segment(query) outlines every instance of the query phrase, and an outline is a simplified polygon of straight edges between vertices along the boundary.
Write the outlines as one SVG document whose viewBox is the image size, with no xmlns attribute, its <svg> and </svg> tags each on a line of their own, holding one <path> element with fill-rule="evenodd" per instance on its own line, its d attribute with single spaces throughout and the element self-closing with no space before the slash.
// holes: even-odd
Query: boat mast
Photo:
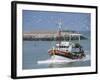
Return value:
<svg viewBox="0 0 100 80">
<path fill-rule="evenodd" d="M 62 23 L 60 21 L 58 24 L 59 29 L 58 27 L 58 43 L 60 46 L 61 42 L 61 31 Z"/>
</svg>

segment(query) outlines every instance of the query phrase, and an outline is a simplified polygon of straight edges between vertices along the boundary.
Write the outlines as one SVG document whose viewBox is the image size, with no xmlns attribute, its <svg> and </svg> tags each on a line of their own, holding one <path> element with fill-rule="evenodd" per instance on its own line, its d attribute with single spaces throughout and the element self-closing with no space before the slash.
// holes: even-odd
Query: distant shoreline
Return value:
<svg viewBox="0 0 100 80">
<path fill-rule="evenodd" d="M 52 38 L 45 38 L 47 37 L 43 38 L 39 38 L 27 37 L 23 37 L 23 40 L 26 41 L 58 41 L 59 40 L 63 41 L 66 40 L 67 41 L 71 38 L 67 37 L 61 37 L 60 39 L 56 37 L 57 38 L 50 37 Z M 82 40 L 88 39 L 86 37 L 80 36 L 81 41 Z M 80 38 L 77 37 L 72 37 L 71 40 L 77 40 Z"/>
</svg>

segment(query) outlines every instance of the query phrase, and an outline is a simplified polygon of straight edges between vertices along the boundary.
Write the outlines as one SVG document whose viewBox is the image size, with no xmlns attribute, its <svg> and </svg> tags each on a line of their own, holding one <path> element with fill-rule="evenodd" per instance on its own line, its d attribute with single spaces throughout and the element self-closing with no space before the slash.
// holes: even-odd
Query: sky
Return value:
<svg viewBox="0 0 100 80">
<path fill-rule="evenodd" d="M 23 21 L 22 20 L 23 24 L 22 22 L 23 27 L 23 31 L 25 32 L 40 31 L 57 31 L 58 27 L 58 23 L 61 22 L 62 24 L 62 28 L 63 30 L 67 30 L 82 31 L 90 31 L 91 21 L 90 23 L 91 18 L 90 13 L 83 13 L 67 12 L 61 12 L 45 11 L 41 11 L 27 10 L 23 10 L 22 15 L 23 19 L 22 17 Z"/>
</svg>

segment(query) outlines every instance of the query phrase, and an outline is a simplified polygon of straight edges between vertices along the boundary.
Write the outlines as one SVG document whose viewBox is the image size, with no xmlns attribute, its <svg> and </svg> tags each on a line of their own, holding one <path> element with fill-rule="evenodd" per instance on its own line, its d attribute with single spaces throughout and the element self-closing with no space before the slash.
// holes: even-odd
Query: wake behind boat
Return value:
<svg viewBox="0 0 100 80">
<path fill-rule="evenodd" d="M 90 59 L 89 55 L 85 55 L 87 56 L 81 59 L 71 59 L 64 57 L 56 55 L 54 56 L 53 56 L 49 59 L 36 62 L 39 64 L 65 64 L 63 63 L 67 64 L 66 63 L 78 62 L 82 61 L 80 62 L 84 61 L 82 62 L 86 61 L 90 60 Z"/>
</svg>

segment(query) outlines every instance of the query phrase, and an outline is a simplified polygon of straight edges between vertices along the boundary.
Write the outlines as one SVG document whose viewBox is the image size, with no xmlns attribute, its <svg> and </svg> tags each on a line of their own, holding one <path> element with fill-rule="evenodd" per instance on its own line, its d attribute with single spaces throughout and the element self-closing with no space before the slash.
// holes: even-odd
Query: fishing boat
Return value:
<svg viewBox="0 0 100 80">
<path fill-rule="evenodd" d="M 48 51 L 49 55 L 52 56 L 57 56 L 55 55 L 62 57 L 68 58 L 73 60 L 74 58 L 74 60 L 77 59 L 81 59 L 85 57 L 86 56 L 83 49 L 82 45 L 80 43 L 80 36 L 83 34 L 77 33 L 70 33 L 68 34 L 69 38 L 69 39 L 70 40 L 66 41 L 61 40 L 62 35 L 62 31 L 61 27 L 62 27 L 61 23 L 59 23 L 59 27 L 57 32 L 58 36 L 57 34 L 57 40 L 55 46 L 54 46 L 50 49 Z M 73 42 L 71 39 L 71 37 L 74 37 L 72 36 L 77 36 L 78 38 L 77 42 Z"/>
</svg>

